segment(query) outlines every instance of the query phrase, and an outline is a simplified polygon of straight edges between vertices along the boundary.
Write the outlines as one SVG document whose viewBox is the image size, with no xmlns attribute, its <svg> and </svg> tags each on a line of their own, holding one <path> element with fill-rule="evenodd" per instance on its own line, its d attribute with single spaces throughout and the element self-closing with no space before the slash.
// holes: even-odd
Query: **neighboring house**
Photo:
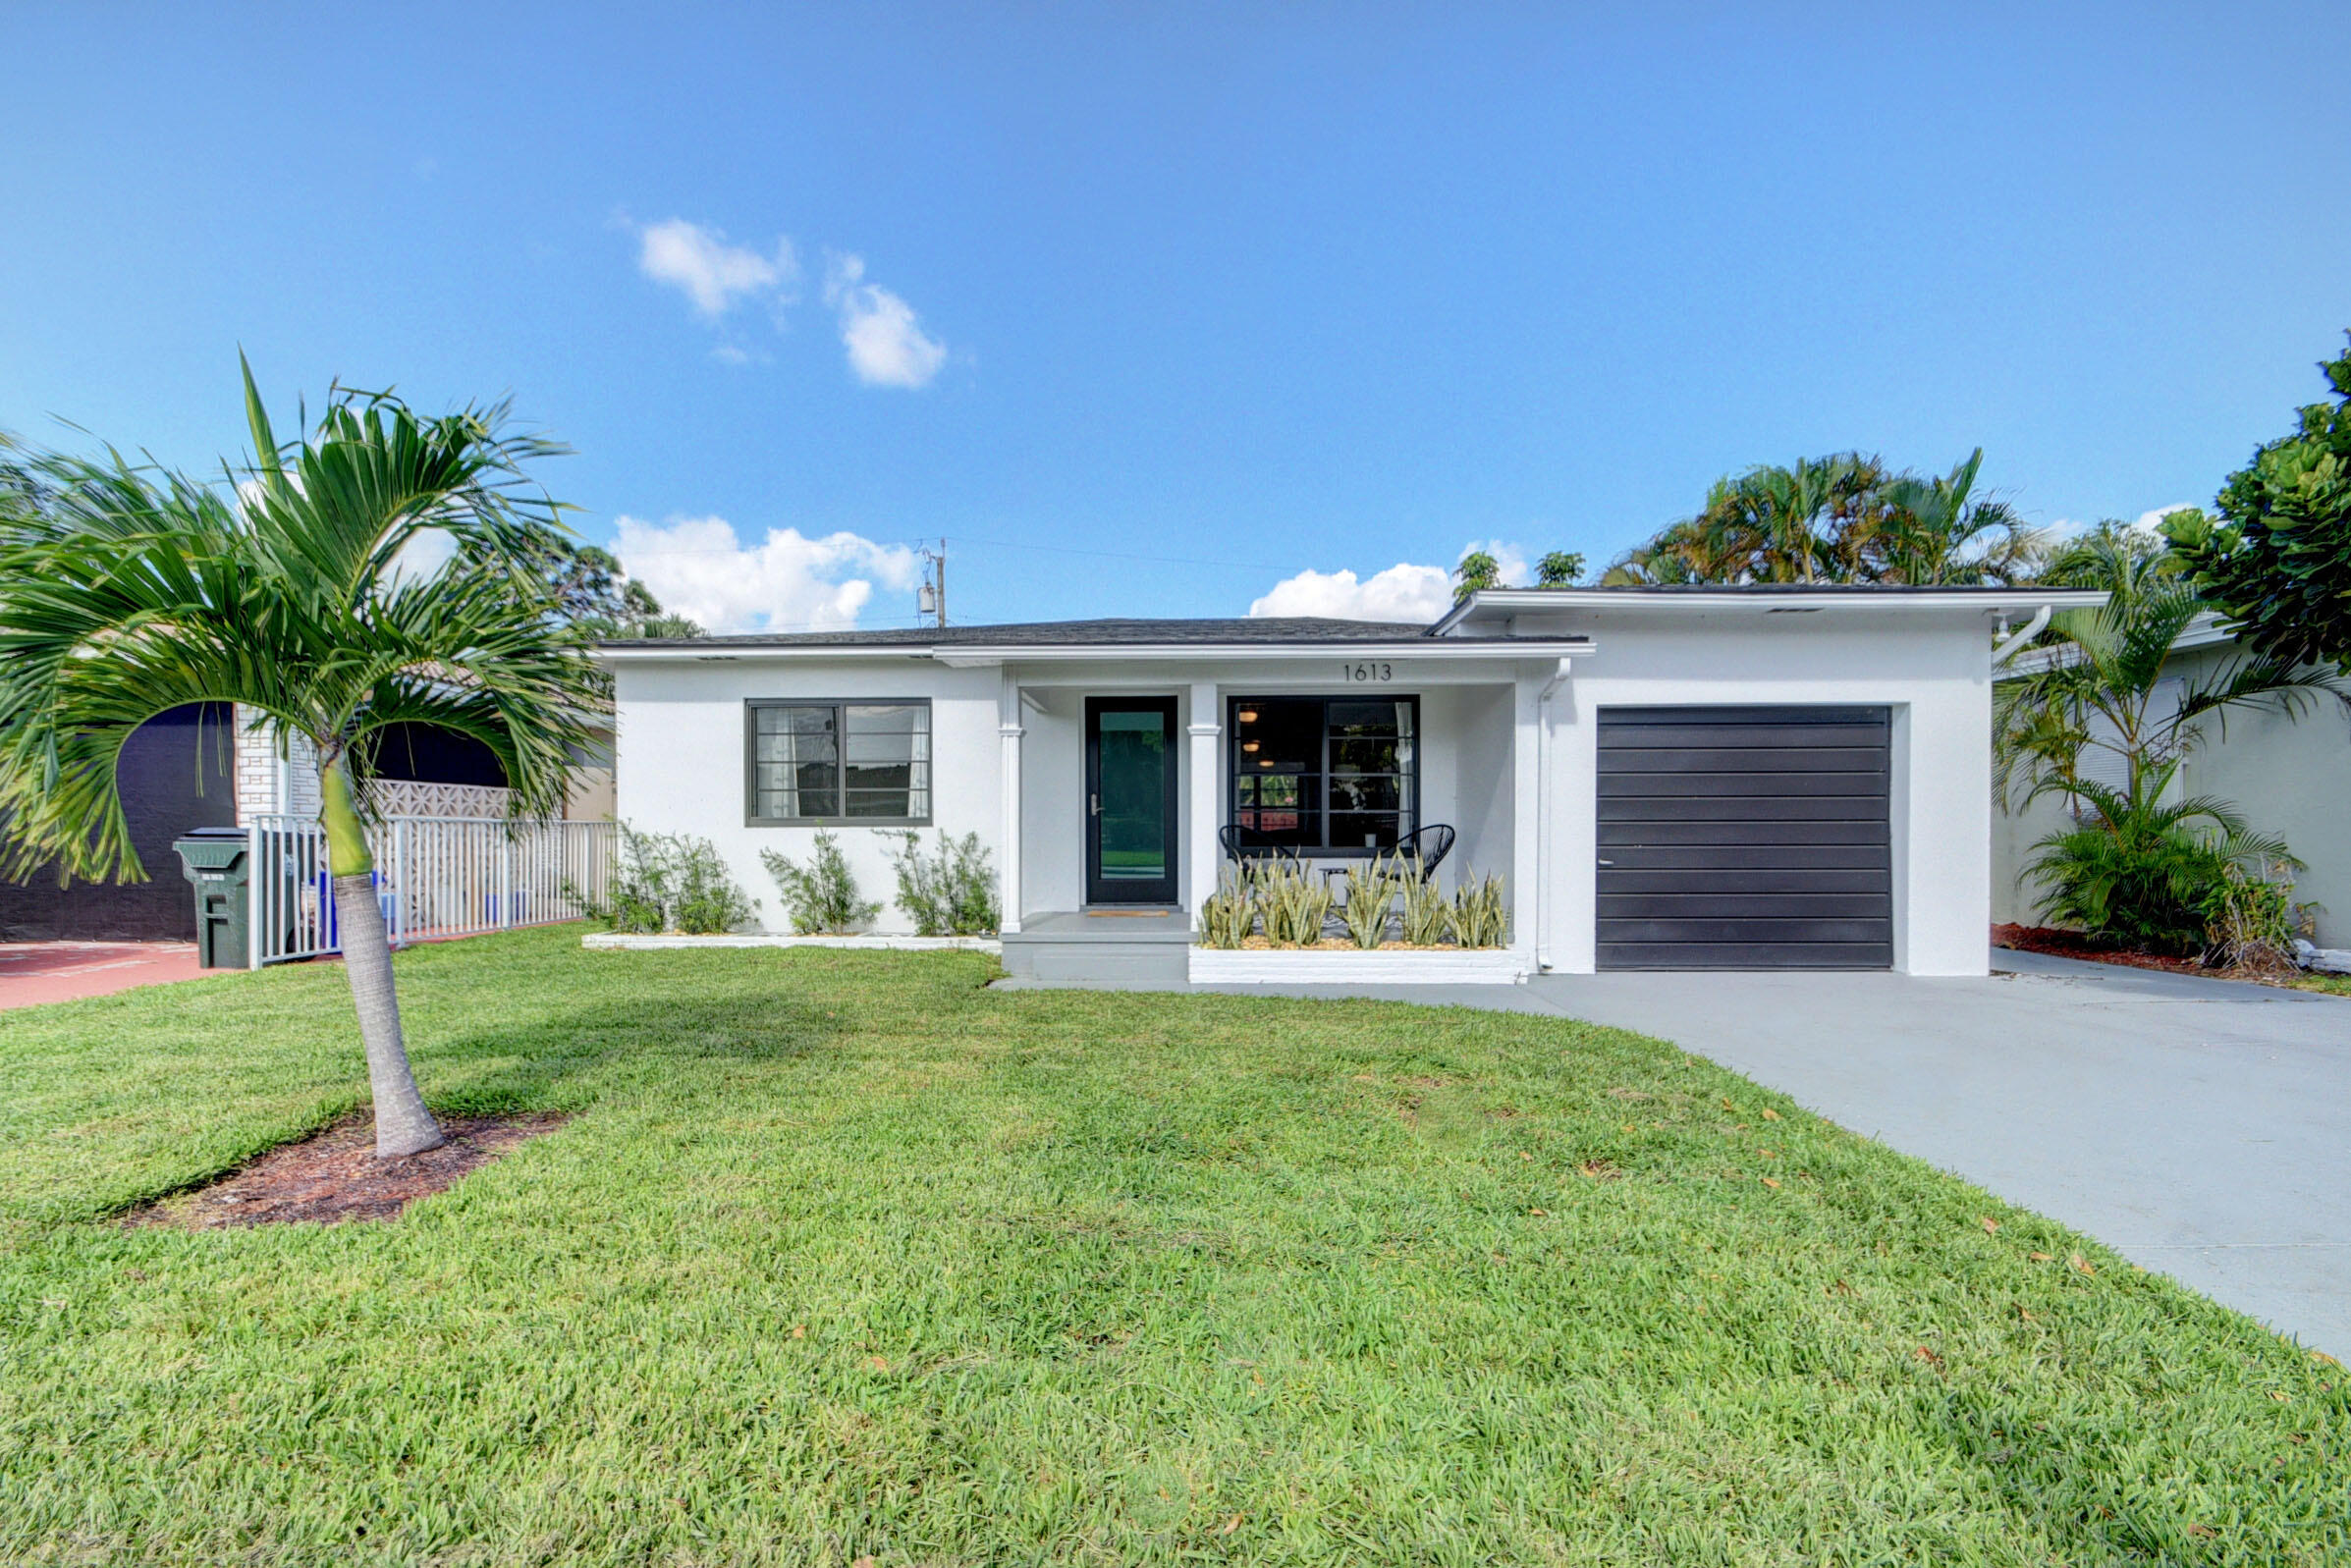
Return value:
<svg viewBox="0 0 2351 1568">
<path fill-rule="evenodd" d="M 275 814 L 314 820 L 319 808 L 317 775 L 307 745 L 298 740 L 293 755 L 281 755 L 271 733 L 248 727 L 246 712 L 221 704 L 195 704 L 173 710 L 139 727 L 124 749 L 118 776 L 133 841 L 149 880 L 142 883 L 61 885 L 53 868 L 42 867 L 22 883 L 0 882 L 0 941 L 93 940 L 194 940 L 193 899 L 171 843 L 191 827 L 246 825 Z M 383 814 L 445 817 L 504 816 L 509 806 L 503 774 L 490 750 L 469 737 L 419 726 L 394 726 L 376 748 L 374 801 Z M 582 762 L 566 815 L 574 819 L 609 819 L 612 809 L 609 744 Z"/>
<path fill-rule="evenodd" d="M 2295 900 L 2316 904 L 2316 940 L 2323 946 L 2351 946 L 2351 717 L 2334 697 L 2314 693 L 2297 720 L 2269 705 L 2241 708 L 2203 721 L 2201 743 L 2191 750 L 2173 783 L 2174 793 L 2213 795 L 2234 804 L 2252 828 L 2280 836 L 2308 867 L 2296 879 Z M 1994 911 L 1996 920 L 2037 925 L 2043 917 L 2039 890 L 2022 874 L 2037 841 L 2074 822 L 2062 798 L 2047 796 L 2029 805 L 1994 814 Z M 2180 638 L 2154 699 L 2175 711 L 2179 693 L 2189 681 L 2202 681 L 2243 653 L 2214 615 L 2194 621 Z M 2117 787 L 2124 785 L 2119 758 L 2094 753 L 2085 771 Z"/>
<path fill-rule="evenodd" d="M 1517 969 L 1886 967 L 1919 974 L 1981 975 L 1988 968 L 1991 662 L 1996 618 L 2100 602 L 2101 595 L 2031 590 L 1786 587 L 1481 591 L 1432 626 L 1310 620 L 1113 621 L 612 642 L 601 649 L 617 679 L 618 811 L 636 829 L 711 838 L 774 930 L 784 923 L 763 849 L 805 858 L 817 830 L 832 828 L 868 897 L 895 891 L 880 830 L 912 827 L 980 836 L 1001 875 L 1008 969 L 1067 983 L 1182 979 L 1187 934 L 1225 860 L 1220 828 L 1337 866 L 1440 822 L 1459 831 L 1443 878 L 1505 877 Z M 908 929 L 893 905 L 878 929 Z"/>
<path fill-rule="evenodd" d="M 429 726 L 402 724 L 388 727 L 377 738 L 370 797 L 383 815 L 453 817 L 504 817 L 510 800 L 502 769 L 490 749 L 472 737 Z M 314 820 L 320 808 L 315 759 L 307 742 L 296 736 L 291 753 L 281 754 L 272 731 L 241 727 L 237 754 L 237 822 L 248 822 L 259 816 L 290 815 Z M 609 729 L 596 726 L 597 743 L 579 762 L 564 815 L 567 820 L 609 820 L 612 813 L 612 774 Z"/>
<path fill-rule="evenodd" d="M 0 942 L 194 940 L 193 898 L 170 845 L 191 827 L 232 825 L 238 820 L 235 771 L 239 748 L 227 704 L 193 704 L 171 710 L 137 729 L 124 746 L 119 772 L 121 793 L 133 843 L 150 879 L 142 883 L 62 885 L 54 866 L 42 866 L 19 883 L 0 882 Z"/>
</svg>

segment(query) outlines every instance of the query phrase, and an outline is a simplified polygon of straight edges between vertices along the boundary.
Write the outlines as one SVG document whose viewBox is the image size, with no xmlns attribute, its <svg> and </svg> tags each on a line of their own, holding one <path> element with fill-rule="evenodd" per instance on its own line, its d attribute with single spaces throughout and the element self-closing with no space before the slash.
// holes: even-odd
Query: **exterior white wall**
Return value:
<svg viewBox="0 0 2351 1568">
<path fill-rule="evenodd" d="M 1515 781 L 1510 763 L 1515 735 L 1514 685 L 1490 685 L 1449 690 L 1440 707 L 1452 719 L 1443 748 L 1433 746 L 1423 779 L 1438 774 L 1449 784 L 1451 798 L 1441 813 L 1435 799 L 1425 822 L 1449 822 L 1457 831 L 1456 844 L 1439 876 L 1449 889 L 1491 873 L 1516 881 L 1514 859 Z"/>
<path fill-rule="evenodd" d="M 1990 912 L 1990 639 L 1979 617 L 1806 617 L 1661 615 L 1643 622 L 1631 609 L 1606 622 L 1537 627 L 1521 617 L 1518 633 L 1589 631 L 1599 646 L 1594 656 L 1579 661 L 1546 707 L 1551 767 L 1544 830 L 1543 911 L 1542 956 L 1556 970 L 1589 973 L 1595 966 L 1597 715 L 1603 707 L 1656 705 L 1869 704 L 1893 708 L 1895 968 L 1921 975 L 1980 975 L 1987 972 Z"/>
<path fill-rule="evenodd" d="M 777 888 L 759 857 L 769 848 L 803 861 L 813 849 L 814 828 L 747 826 L 744 703 L 750 698 L 879 699 L 928 696 L 932 703 L 932 826 L 922 830 L 927 844 L 938 835 L 975 833 L 994 849 L 1002 838 L 998 674 L 991 670 L 957 670 L 901 657 L 865 660 L 685 660 L 620 664 L 616 670 L 616 797 L 619 819 L 637 831 L 690 834 L 712 839 L 741 889 L 758 901 L 758 929 L 779 932 L 790 930 Z M 864 897 L 884 902 L 874 931 L 910 933 L 913 923 L 894 902 L 896 883 L 878 828 L 832 828 Z"/>
<path fill-rule="evenodd" d="M 1083 692 L 1065 688 L 1028 688 L 1026 701 L 1021 811 L 1022 914 L 1079 909 L 1083 886 Z"/>
<path fill-rule="evenodd" d="M 2249 708 L 2229 713 L 2224 728 L 2216 719 L 2204 722 L 2202 744 L 2189 755 L 2174 787 L 2188 794 L 2212 794 L 2234 804 L 2254 830 L 2279 835 L 2308 867 L 2296 878 L 2295 900 L 2316 904 L 2316 940 L 2323 946 L 2351 946 L 2351 719 L 2333 698 L 2321 696 L 2295 720 L 2276 710 Z M 1998 919 L 2040 924 L 2043 906 L 2036 888 L 2022 882 L 2021 869 L 2039 838 L 2072 825 L 2061 799 L 2046 797 L 2013 814 L 1999 813 L 1994 819 L 1996 915 Z M 2171 673 L 2203 681 L 2238 655 L 2233 645 L 2188 650 L 2170 662 Z"/>
</svg>

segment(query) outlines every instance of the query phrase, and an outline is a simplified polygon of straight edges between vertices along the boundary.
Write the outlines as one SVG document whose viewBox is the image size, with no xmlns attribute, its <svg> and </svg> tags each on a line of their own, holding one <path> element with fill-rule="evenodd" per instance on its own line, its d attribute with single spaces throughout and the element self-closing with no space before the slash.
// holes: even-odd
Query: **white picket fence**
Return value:
<svg viewBox="0 0 2351 1568">
<path fill-rule="evenodd" d="M 370 832 L 378 896 L 393 945 L 570 920 L 586 913 L 579 899 L 600 905 L 609 898 L 615 827 L 607 822 L 513 822 L 508 819 L 396 816 L 381 819 Z M 263 815 L 250 825 L 250 942 L 253 966 L 339 951 L 335 903 L 323 831 L 314 819 Z"/>
</svg>

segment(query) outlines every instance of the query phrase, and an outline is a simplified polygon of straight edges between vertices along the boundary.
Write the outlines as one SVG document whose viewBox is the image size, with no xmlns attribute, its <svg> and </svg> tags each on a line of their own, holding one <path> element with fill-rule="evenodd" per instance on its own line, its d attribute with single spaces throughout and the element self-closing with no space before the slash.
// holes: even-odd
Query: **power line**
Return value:
<svg viewBox="0 0 2351 1568">
<path fill-rule="evenodd" d="M 958 535 L 942 537 L 941 541 L 1005 549 L 1150 563 L 1282 571 L 1291 568 L 1273 563 L 1180 557 L 1111 551 Z M 759 546 L 738 546 L 732 548 L 646 550 L 631 550 L 629 556 L 640 559 L 678 557 L 727 556 L 758 553 Z M 882 547 L 919 552 L 925 541 L 915 541 Z"/>
</svg>

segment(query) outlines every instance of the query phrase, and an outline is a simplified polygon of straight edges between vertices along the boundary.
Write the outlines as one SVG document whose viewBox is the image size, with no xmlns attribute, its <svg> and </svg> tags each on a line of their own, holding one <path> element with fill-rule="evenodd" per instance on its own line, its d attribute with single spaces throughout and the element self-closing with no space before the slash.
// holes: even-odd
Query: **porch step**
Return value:
<svg viewBox="0 0 2351 1568">
<path fill-rule="evenodd" d="M 1181 909 L 1106 912 L 1086 911 L 1054 912 L 1023 917 L 1023 930 L 1003 934 L 1002 960 L 1007 973 L 1018 982 L 1076 989 L 1181 990 L 1187 986 L 1187 961 L 1191 941 L 1188 916 Z"/>
</svg>

